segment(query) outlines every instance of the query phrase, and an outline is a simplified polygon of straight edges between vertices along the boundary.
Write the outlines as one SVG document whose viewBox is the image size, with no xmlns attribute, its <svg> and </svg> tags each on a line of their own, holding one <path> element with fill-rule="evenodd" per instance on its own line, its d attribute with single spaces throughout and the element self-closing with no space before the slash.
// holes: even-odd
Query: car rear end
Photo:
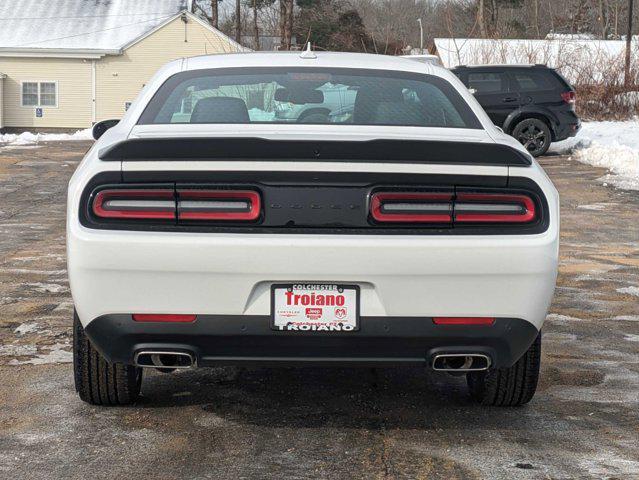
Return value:
<svg viewBox="0 0 639 480">
<path fill-rule="evenodd" d="M 576 91 L 572 86 L 556 69 L 541 65 L 530 65 L 532 66 L 520 67 L 515 66 L 505 67 L 506 71 L 510 72 L 512 87 L 521 96 L 521 111 L 525 112 L 530 108 L 538 108 L 538 113 L 542 114 L 551 128 L 553 142 L 559 141 L 575 136 L 581 127 L 581 122 L 576 113 Z"/>
<path fill-rule="evenodd" d="M 561 102 L 556 110 L 559 122 L 554 131 L 554 141 L 560 141 L 570 137 L 574 137 L 581 128 L 581 121 L 576 113 L 576 107 L 577 95 L 573 86 L 555 69 L 547 68 L 549 74 L 554 78 L 561 98 Z"/>
<path fill-rule="evenodd" d="M 358 83 L 360 103 L 353 106 L 355 117 L 370 109 L 377 95 L 365 95 L 367 84 L 406 82 L 419 97 L 443 95 L 434 105 L 448 110 L 425 124 L 391 125 L 354 118 L 349 125 L 285 125 L 258 122 L 178 125 L 156 121 L 166 107 L 176 116 L 176 106 L 165 107 L 177 85 L 184 81 L 226 87 L 217 75 L 242 73 L 209 70 L 167 80 L 168 95 L 160 88 L 147 108 L 141 107 L 127 138 L 97 143 L 70 183 L 68 219 L 69 276 L 79 320 L 91 343 L 109 363 L 172 368 L 229 364 L 322 365 L 422 365 L 444 370 L 479 371 L 512 367 L 536 341 L 553 294 L 557 265 L 559 217 L 557 192 L 539 166 L 507 137 L 486 130 L 481 110 L 446 73 L 435 74 L 424 90 L 410 73 L 308 69 L 300 73 L 289 66 L 286 71 L 259 73 L 287 76 L 279 83 L 309 82 Z M 407 121 L 415 116 L 415 109 L 385 102 L 374 109 Z M 360 85 L 355 77 L 374 76 Z M 441 107 L 446 97 L 452 106 Z"/>
</svg>

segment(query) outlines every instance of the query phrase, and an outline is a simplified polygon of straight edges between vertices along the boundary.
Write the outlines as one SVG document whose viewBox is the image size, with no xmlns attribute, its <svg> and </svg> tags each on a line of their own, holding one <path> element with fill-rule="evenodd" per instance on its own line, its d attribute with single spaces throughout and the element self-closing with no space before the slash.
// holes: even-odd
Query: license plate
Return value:
<svg viewBox="0 0 639 480">
<path fill-rule="evenodd" d="M 358 285 L 298 283 L 294 284 L 281 284 L 273 285 L 271 289 L 271 328 L 282 331 L 323 332 L 333 332 L 356 331 L 359 326 L 359 289 Z"/>
</svg>

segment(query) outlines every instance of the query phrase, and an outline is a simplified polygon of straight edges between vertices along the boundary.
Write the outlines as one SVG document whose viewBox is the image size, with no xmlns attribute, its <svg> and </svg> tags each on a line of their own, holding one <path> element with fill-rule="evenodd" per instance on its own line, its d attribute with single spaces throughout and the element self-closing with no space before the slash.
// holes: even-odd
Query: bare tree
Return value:
<svg viewBox="0 0 639 480">
<path fill-rule="evenodd" d="M 629 87 L 631 83 L 630 70 L 631 59 L 632 37 L 633 10 L 633 0 L 629 0 L 628 13 L 628 24 L 626 40 L 626 44 L 624 72 L 624 86 Z"/>
<path fill-rule="evenodd" d="M 211 0 L 210 4 L 211 6 L 211 14 L 210 23 L 215 29 L 219 28 L 218 2 L 218 0 Z"/>
<path fill-rule="evenodd" d="M 241 0 L 236 0 L 235 15 L 235 38 L 238 43 L 241 43 L 241 35 L 242 31 L 241 30 Z"/>
<path fill-rule="evenodd" d="M 279 18 L 280 40 L 281 44 L 280 47 L 283 51 L 287 49 L 286 44 L 286 34 L 287 30 L 286 27 L 287 9 L 287 5 L 286 0 L 279 0 Z"/>
<path fill-rule="evenodd" d="M 284 50 L 290 50 L 292 43 L 293 20 L 294 16 L 294 0 L 279 0 L 280 12 L 280 26 L 281 48 Z"/>
<path fill-rule="evenodd" d="M 259 31 L 258 20 L 258 0 L 253 0 L 253 19 L 254 41 L 254 49 L 259 51 L 260 47 Z"/>
<path fill-rule="evenodd" d="M 608 11 L 608 4 L 606 0 L 598 0 L 599 20 L 601 36 L 604 40 L 608 38 L 609 34 Z"/>
<path fill-rule="evenodd" d="M 477 12 L 477 22 L 479 26 L 480 32 L 480 34 L 482 38 L 486 38 L 486 31 L 484 15 L 485 6 L 484 4 L 484 0 L 480 0 L 478 1 Z"/>
<path fill-rule="evenodd" d="M 289 50 L 292 45 L 293 30 L 294 18 L 294 8 L 295 0 L 287 0 L 288 3 L 287 8 L 287 12 L 288 16 L 287 21 L 287 44 Z"/>
</svg>

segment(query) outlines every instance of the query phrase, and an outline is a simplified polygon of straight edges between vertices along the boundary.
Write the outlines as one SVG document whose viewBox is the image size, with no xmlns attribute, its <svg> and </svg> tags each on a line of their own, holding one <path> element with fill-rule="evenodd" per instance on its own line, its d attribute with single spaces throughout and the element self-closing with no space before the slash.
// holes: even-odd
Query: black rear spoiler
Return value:
<svg viewBox="0 0 639 480">
<path fill-rule="evenodd" d="M 307 161 L 369 162 L 392 163 L 456 164 L 488 165 L 495 166 L 529 166 L 532 162 L 527 155 L 506 145 L 491 143 L 414 140 L 393 140 L 379 139 L 367 141 L 325 141 L 273 140 L 258 138 L 164 138 L 160 139 L 132 139 L 120 142 L 99 151 L 99 159 L 106 161 L 192 160 L 232 160 Z"/>
</svg>

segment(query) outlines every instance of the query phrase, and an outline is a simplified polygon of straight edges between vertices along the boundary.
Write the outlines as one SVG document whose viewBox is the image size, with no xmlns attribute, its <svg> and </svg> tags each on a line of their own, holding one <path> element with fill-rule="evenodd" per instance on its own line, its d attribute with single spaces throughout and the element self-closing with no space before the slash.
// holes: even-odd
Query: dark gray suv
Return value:
<svg viewBox="0 0 639 480">
<path fill-rule="evenodd" d="M 460 66 L 451 70 L 473 93 L 493 122 L 522 143 L 534 157 L 542 155 L 548 150 L 551 143 L 575 136 L 582 125 L 575 112 L 575 104 L 576 96 L 573 87 L 556 71 L 543 65 L 485 65 L 483 66 Z"/>
</svg>

